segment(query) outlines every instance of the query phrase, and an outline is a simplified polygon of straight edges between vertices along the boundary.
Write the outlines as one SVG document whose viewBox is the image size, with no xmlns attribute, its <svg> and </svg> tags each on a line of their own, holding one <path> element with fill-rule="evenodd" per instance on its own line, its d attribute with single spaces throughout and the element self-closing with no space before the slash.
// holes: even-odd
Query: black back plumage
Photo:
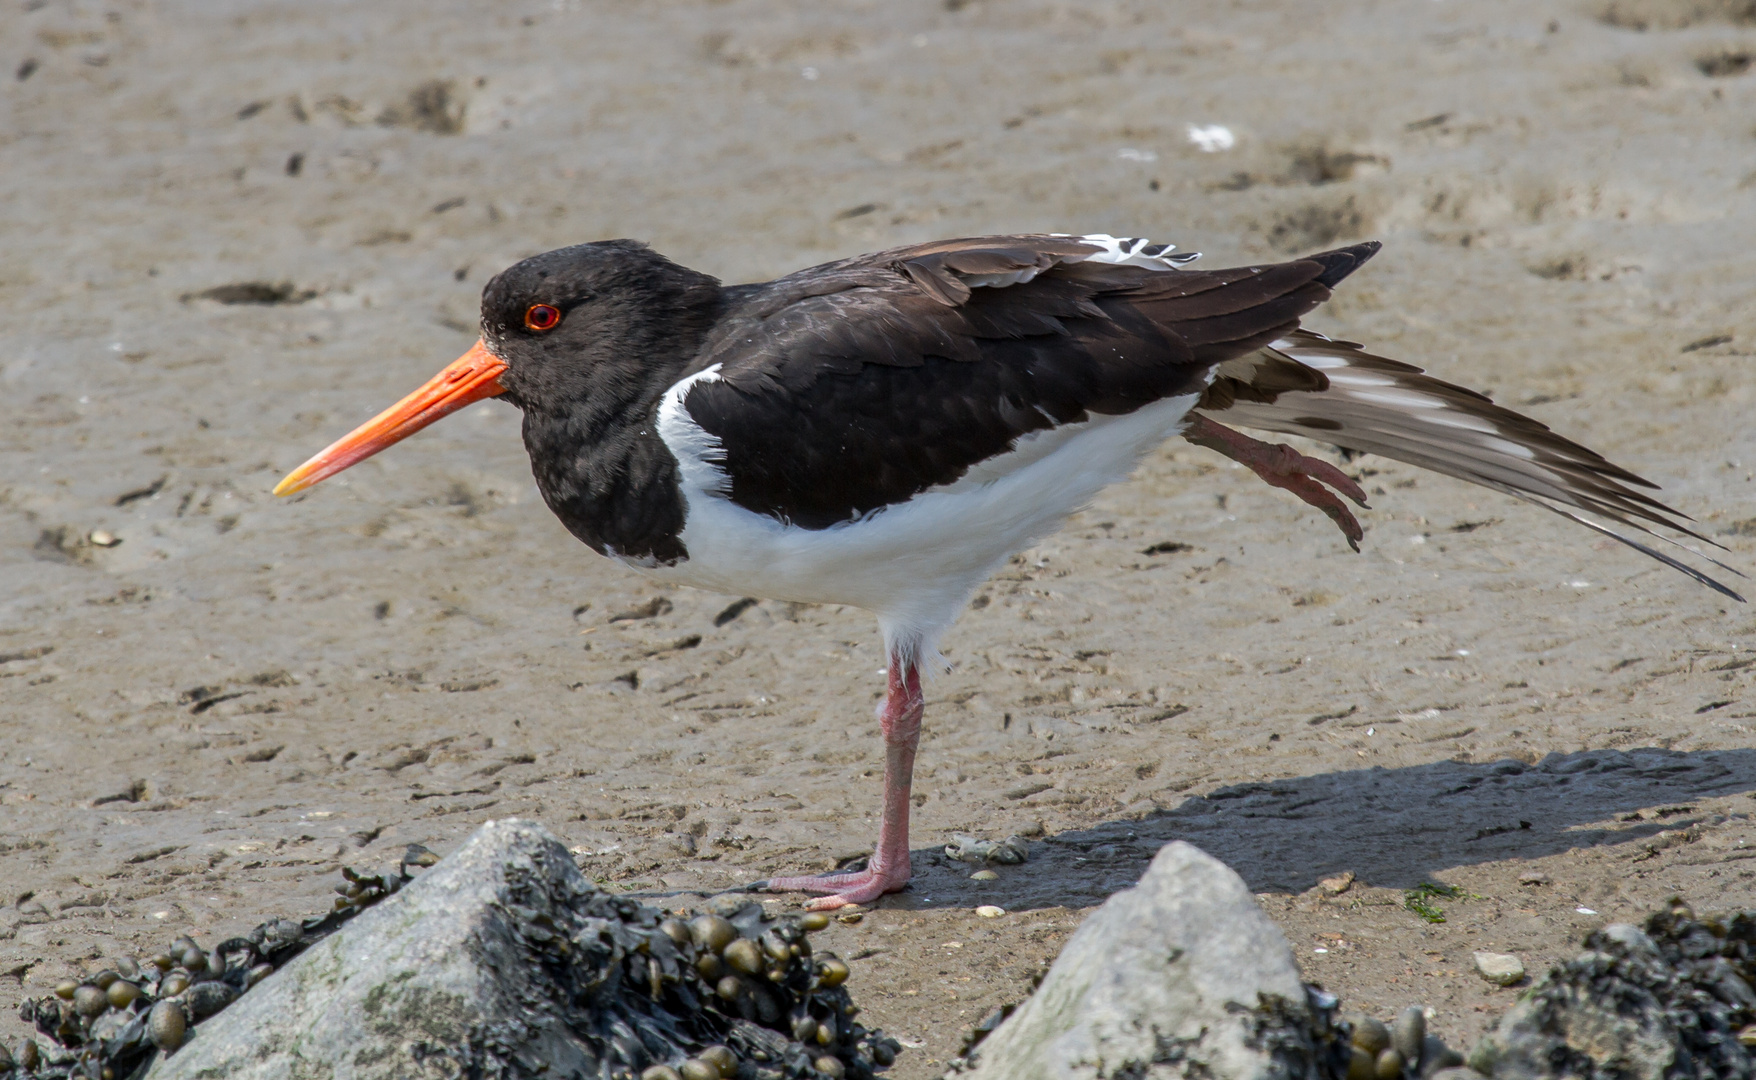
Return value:
<svg viewBox="0 0 1756 1080">
<path fill-rule="evenodd" d="M 696 383 L 683 402 L 693 419 L 722 443 L 732 502 L 800 527 L 822 530 L 960 479 L 971 467 L 1010 448 L 1023 435 L 1098 415 L 1122 415 L 1168 396 L 1199 391 L 1212 364 L 1251 352 L 1296 327 L 1299 318 L 1330 296 L 1328 284 L 1376 250 L 1376 245 L 1270 266 L 1199 272 L 1089 262 L 1093 248 L 1064 238 L 1017 236 L 943 242 L 883 252 L 803 272 L 734 299 L 692 370 L 718 364 L 717 379 Z M 985 288 L 982 279 L 1033 273 L 1029 281 Z"/>
</svg>

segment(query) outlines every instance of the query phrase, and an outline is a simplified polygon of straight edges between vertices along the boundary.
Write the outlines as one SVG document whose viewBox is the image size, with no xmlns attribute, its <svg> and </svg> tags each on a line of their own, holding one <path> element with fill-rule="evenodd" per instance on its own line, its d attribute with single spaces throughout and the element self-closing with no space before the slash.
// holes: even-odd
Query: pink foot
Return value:
<svg viewBox="0 0 1756 1080">
<path fill-rule="evenodd" d="M 806 904 L 808 910 L 831 910 L 852 904 L 865 904 L 903 888 L 911 878 L 908 833 L 911 781 L 924 704 L 917 666 L 893 654 L 890 664 L 888 693 L 879 713 L 886 749 L 883 808 L 877 846 L 865 870 L 812 876 L 779 877 L 768 880 L 764 887 L 770 892 L 795 891 L 824 894 Z"/>
<path fill-rule="evenodd" d="M 908 883 L 911 874 L 906 870 L 899 873 L 868 869 L 861 871 L 809 876 L 782 877 L 769 879 L 765 887 L 772 892 L 791 891 L 823 894 L 805 904 L 807 910 L 832 910 L 852 904 L 868 904 L 889 893 L 902 890 Z"/>
<path fill-rule="evenodd" d="M 1248 467 L 1267 483 L 1289 491 L 1307 503 L 1321 510 L 1337 524 L 1356 553 L 1364 532 L 1351 512 L 1323 483 L 1335 489 L 1362 507 L 1367 507 L 1365 492 L 1353 479 L 1326 462 L 1302 455 L 1286 444 L 1266 444 L 1196 414 L 1184 433 L 1185 440 L 1214 450 Z"/>
</svg>

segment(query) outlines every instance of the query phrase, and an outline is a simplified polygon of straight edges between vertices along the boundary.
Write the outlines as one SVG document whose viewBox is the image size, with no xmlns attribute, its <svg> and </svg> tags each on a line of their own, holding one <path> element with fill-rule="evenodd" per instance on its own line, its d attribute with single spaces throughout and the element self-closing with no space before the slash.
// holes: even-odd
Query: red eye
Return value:
<svg viewBox="0 0 1756 1080">
<path fill-rule="evenodd" d="M 540 332 L 551 330 L 561 322 L 562 313 L 556 307 L 545 304 L 536 304 L 528 308 L 524 317 L 524 325 L 529 329 Z"/>
</svg>

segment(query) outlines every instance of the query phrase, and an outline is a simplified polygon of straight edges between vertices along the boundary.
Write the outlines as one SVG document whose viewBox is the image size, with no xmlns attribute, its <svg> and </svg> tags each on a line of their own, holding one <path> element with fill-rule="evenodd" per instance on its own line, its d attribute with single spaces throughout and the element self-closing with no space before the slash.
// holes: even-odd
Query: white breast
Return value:
<svg viewBox="0 0 1756 1080">
<path fill-rule="evenodd" d="M 745 509 L 729 501 L 724 447 L 689 416 L 681 401 L 695 382 L 718 379 L 716 366 L 680 381 L 668 391 L 659 409 L 658 432 L 679 463 L 687 516 L 681 538 L 690 556 L 674 566 L 640 569 L 657 578 L 726 593 L 792 601 L 852 605 L 877 614 L 889 640 L 913 640 L 927 653 L 979 584 L 1008 556 L 1047 535 L 1107 486 L 1126 477 L 1144 454 L 1181 429 L 1198 393 L 1163 399 L 1124 416 L 1100 416 L 1021 437 L 1010 451 L 977 464 L 962 478 L 844 524 L 818 530 L 803 529 Z"/>
</svg>

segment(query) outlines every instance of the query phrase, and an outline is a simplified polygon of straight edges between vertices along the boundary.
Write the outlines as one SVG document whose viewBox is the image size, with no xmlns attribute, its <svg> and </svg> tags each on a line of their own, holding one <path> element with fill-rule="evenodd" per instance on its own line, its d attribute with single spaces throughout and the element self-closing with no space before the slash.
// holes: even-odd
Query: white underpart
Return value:
<svg viewBox="0 0 1756 1080">
<path fill-rule="evenodd" d="M 659 410 L 658 432 L 679 462 L 687 515 L 681 537 L 690 558 L 670 567 L 635 567 L 658 579 L 730 594 L 803 602 L 852 605 L 873 612 L 880 621 L 888 653 L 931 666 L 941 664 L 935 644 L 974 591 L 1008 556 L 1049 534 L 1107 486 L 1125 478 L 1145 453 L 1182 431 L 1198 393 L 1163 399 L 1124 416 L 1101 416 L 1024 436 L 1011 450 L 974 466 L 964 477 L 849 522 L 819 530 L 803 529 L 745 509 L 729 501 L 720 442 L 696 424 L 681 402 L 695 381 L 718 378 L 711 368 L 676 384 L 666 395 Z"/>
</svg>

